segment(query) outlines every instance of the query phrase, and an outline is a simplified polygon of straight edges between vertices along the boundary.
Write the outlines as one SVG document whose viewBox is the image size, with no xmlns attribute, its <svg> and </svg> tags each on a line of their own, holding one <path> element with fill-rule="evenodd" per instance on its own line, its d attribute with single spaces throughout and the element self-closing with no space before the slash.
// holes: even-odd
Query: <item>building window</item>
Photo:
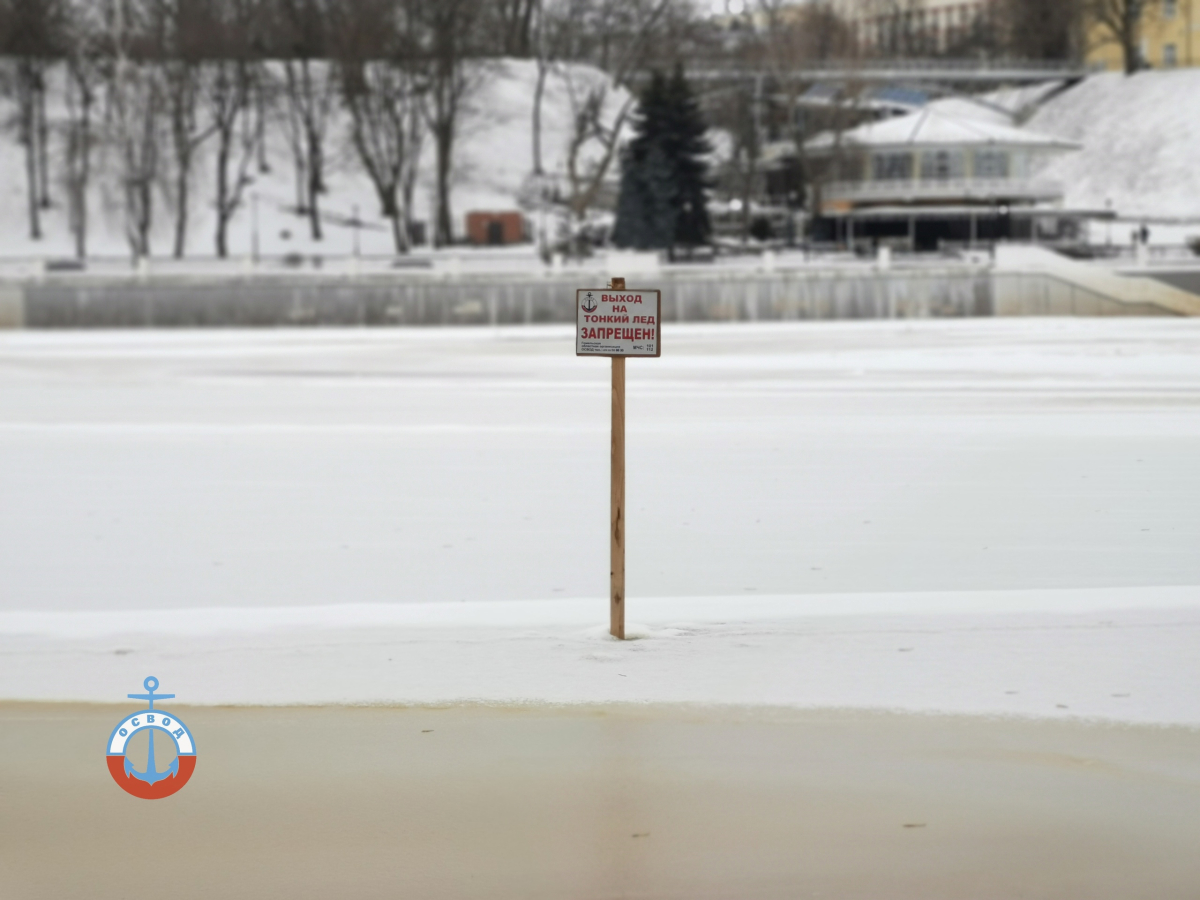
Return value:
<svg viewBox="0 0 1200 900">
<path fill-rule="evenodd" d="M 975 177 L 979 179 L 1007 179 L 1010 175 L 1009 154 L 1005 151 L 995 150 L 976 151 L 974 171 Z"/>
<path fill-rule="evenodd" d="M 962 179 L 965 174 L 964 154 L 960 151 L 939 150 L 922 153 L 921 170 L 921 180 L 947 180 Z"/>
<path fill-rule="evenodd" d="M 1163 17 L 1168 20 L 1176 18 L 1177 13 L 1178 0 L 1163 0 Z"/>
<path fill-rule="evenodd" d="M 873 172 L 874 180 L 880 181 L 911 180 L 913 175 L 913 159 L 911 153 L 882 153 L 873 155 Z"/>
<path fill-rule="evenodd" d="M 1177 49 L 1175 44 L 1166 44 L 1163 48 L 1163 66 L 1166 68 L 1172 68 L 1177 66 Z"/>
</svg>

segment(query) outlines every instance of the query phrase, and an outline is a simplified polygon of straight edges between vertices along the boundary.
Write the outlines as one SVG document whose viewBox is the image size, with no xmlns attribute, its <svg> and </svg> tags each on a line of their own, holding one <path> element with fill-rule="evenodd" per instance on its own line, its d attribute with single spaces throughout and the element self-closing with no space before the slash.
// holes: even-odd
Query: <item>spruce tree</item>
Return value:
<svg viewBox="0 0 1200 900">
<path fill-rule="evenodd" d="M 681 66 L 669 80 L 656 71 L 641 96 L 634 122 L 635 135 L 622 155 L 622 176 L 613 241 L 618 246 L 639 249 L 670 249 L 679 244 L 691 247 L 708 242 L 711 231 L 706 205 L 707 168 L 704 158 L 710 149 L 705 137 L 706 127 L 699 107 L 683 75 Z"/>
<path fill-rule="evenodd" d="M 679 205 L 679 194 L 677 173 L 663 146 L 657 143 L 650 147 L 642 166 L 643 214 L 650 247 L 670 249 L 676 240 Z"/>
<path fill-rule="evenodd" d="M 707 209 L 707 191 L 710 186 L 707 171 L 706 156 L 713 150 L 706 137 L 707 127 L 701 109 L 684 76 L 682 66 L 677 64 L 667 91 L 667 106 L 670 117 L 666 150 L 674 169 L 675 196 L 679 211 L 675 219 L 674 242 L 689 248 L 708 243 L 711 235 L 711 225 Z"/>
<path fill-rule="evenodd" d="M 616 220 L 612 236 L 613 243 L 621 248 L 647 249 L 650 244 L 646 223 L 647 217 L 645 210 L 645 193 L 641 168 L 633 157 L 632 147 L 625 147 L 621 157 L 621 179 L 616 214 Z"/>
</svg>

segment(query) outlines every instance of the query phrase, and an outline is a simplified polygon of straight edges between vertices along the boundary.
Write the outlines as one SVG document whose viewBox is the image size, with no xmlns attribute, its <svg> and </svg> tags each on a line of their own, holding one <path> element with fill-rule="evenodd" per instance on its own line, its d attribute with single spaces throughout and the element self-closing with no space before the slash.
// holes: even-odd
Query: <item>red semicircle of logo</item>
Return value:
<svg viewBox="0 0 1200 900">
<path fill-rule="evenodd" d="M 124 767 L 125 755 L 106 755 L 108 768 L 114 780 L 124 790 L 131 795 L 144 799 L 161 799 L 176 793 L 187 783 L 196 766 L 196 755 L 177 756 L 179 765 L 178 772 L 174 777 L 170 777 L 151 785 L 126 774 Z"/>
</svg>

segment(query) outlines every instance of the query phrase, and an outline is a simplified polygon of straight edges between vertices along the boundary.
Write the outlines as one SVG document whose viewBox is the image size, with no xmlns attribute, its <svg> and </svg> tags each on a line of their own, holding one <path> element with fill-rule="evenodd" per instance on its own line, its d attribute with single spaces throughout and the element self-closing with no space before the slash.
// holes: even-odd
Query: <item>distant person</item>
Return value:
<svg viewBox="0 0 1200 900">
<path fill-rule="evenodd" d="M 1140 241 L 1143 245 L 1148 245 L 1150 237 L 1150 230 L 1144 222 L 1140 227 L 1138 234 Z"/>
</svg>

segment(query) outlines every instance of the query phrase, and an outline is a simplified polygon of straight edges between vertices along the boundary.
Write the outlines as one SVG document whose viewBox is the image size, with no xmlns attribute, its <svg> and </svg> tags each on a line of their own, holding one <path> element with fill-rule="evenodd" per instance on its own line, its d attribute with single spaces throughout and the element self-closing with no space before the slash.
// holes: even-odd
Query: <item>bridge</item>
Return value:
<svg viewBox="0 0 1200 900">
<path fill-rule="evenodd" d="M 792 68 L 765 64 L 761 67 L 703 64 L 686 69 L 689 79 L 708 85 L 758 81 L 763 80 L 811 83 L 829 82 L 850 83 L 945 83 L 987 85 L 994 84 L 1025 84 L 1059 80 L 1075 82 L 1098 70 L 1075 63 L 1013 59 L 889 59 L 885 60 L 833 60 L 799 63 Z"/>
</svg>

